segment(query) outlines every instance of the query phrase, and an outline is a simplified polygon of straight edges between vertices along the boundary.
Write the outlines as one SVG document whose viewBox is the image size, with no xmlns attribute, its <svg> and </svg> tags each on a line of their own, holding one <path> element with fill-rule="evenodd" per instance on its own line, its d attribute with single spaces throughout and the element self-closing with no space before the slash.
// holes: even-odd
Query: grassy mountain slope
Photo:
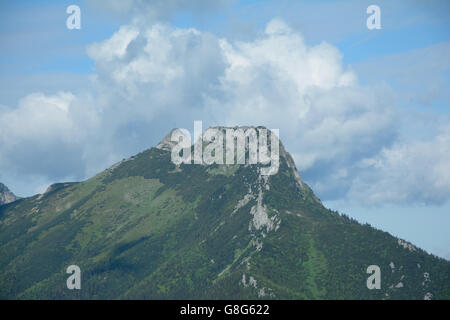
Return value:
<svg viewBox="0 0 450 320">
<path fill-rule="evenodd" d="M 423 299 L 426 295 L 436 299 L 450 299 L 450 262 L 433 256 L 384 232 L 359 223 L 324 207 L 305 183 L 301 181 L 291 158 L 281 146 L 280 170 L 277 174 L 266 178 L 260 175 L 258 165 L 174 165 L 170 160 L 170 151 L 152 148 L 122 162 L 84 182 L 54 184 L 46 193 L 0 206 L 0 299 L 167 299 L 203 299 L 208 298 L 247 299 Z M 82 273 L 82 290 L 67 290 L 66 285 L 66 267 L 73 264 L 80 266 Z M 381 290 L 368 290 L 366 286 L 366 267 L 373 264 L 381 267 Z"/>
</svg>

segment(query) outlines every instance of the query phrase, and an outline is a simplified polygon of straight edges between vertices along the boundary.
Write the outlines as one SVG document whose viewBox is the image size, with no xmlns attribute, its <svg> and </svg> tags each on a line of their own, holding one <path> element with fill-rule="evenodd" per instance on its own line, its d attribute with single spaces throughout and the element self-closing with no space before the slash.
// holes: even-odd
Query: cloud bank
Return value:
<svg viewBox="0 0 450 320">
<path fill-rule="evenodd" d="M 404 137 L 399 129 L 402 118 L 396 106 L 396 95 L 387 85 L 361 86 L 354 71 L 343 65 L 342 56 L 337 48 L 324 42 L 313 46 L 306 44 L 302 36 L 279 19 L 272 20 L 256 38 L 245 42 L 233 42 L 199 30 L 174 28 L 161 23 L 148 23 L 136 18 L 133 23 L 123 26 L 108 39 L 87 48 L 88 56 L 95 61 L 95 70 L 90 89 L 81 94 L 61 92 L 50 95 L 33 93 L 21 99 L 16 107 L 0 106 L 0 180 L 27 181 L 26 194 L 40 191 L 44 184 L 67 179 L 85 179 L 121 159 L 156 144 L 173 127 L 191 128 L 194 120 L 202 120 L 205 125 L 261 125 L 280 129 L 280 137 L 293 156 L 303 177 L 323 199 L 351 198 L 364 203 L 442 203 L 450 199 L 450 129 L 443 126 L 436 135 L 425 141 L 418 141 Z"/>
</svg>

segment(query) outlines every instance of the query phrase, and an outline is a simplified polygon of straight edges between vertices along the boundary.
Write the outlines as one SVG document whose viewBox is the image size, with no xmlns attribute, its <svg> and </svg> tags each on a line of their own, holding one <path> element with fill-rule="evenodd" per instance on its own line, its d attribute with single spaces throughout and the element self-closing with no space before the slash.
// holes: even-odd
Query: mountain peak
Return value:
<svg viewBox="0 0 450 320">
<path fill-rule="evenodd" d="M 164 137 L 156 147 L 157 148 L 162 150 L 171 151 L 171 150 L 177 143 L 173 141 L 172 142 L 172 137 L 173 133 L 178 132 L 178 131 L 184 134 L 182 129 L 178 128 L 174 128 Z"/>
<path fill-rule="evenodd" d="M 19 198 L 12 193 L 4 184 L 0 183 L 0 205 L 2 205 L 10 203 L 19 199 Z"/>
<path fill-rule="evenodd" d="M 173 133 L 178 133 L 182 134 L 186 136 L 189 136 L 189 132 L 185 129 L 179 128 L 174 128 L 157 144 L 156 148 L 164 150 L 170 151 L 172 147 L 177 144 L 173 140 L 172 142 L 172 137 Z M 253 129 L 262 129 L 269 130 L 269 129 L 263 126 L 232 126 L 234 127 L 228 126 L 211 126 L 213 127 L 208 127 L 205 131 L 200 134 L 204 135 L 207 132 L 211 130 L 219 130 L 223 131 L 228 130 L 232 130 L 230 129 L 236 130 L 240 129 L 246 131 L 244 130 Z"/>
<path fill-rule="evenodd" d="M 83 182 L 54 184 L 43 196 L 26 198 L 9 205 L 0 207 L 0 252 L 5 253 L 0 255 L 0 298 L 15 299 L 261 299 L 449 299 L 450 263 L 430 255 L 409 243 L 367 225 L 363 225 L 323 206 L 306 183 L 302 182 L 291 156 L 287 153 L 279 140 L 266 139 L 279 145 L 278 171 L 272 175 L 264 175 L 261 170 L 266 165 L 243 162 L 232 164 L 196 164 L 192 162 L 177 165 L 171 160 L 174 143 L 171 138 L 174 129 L 154 148 L 148 149 Z M 66 290 L 63 268 L 74 263 L 83 267 L 83 290 Z M 369 290 L 367 269 L 375 265 L 380 269 L 383 284 L 380 290 Z M 209 142 L 205 140 L 205 153 L 209 152 Z M 265 143 L 258 150 L 274 147 Z"/>
<path fill-rule="evenodd" d="M 191 146 L 193 142 L 190 133 L 185 129 L 178 128 L 174 128 L 166 135 L 156 147 L 158 149 L 167 151 L 171 151 L 173 147 L 179 143 L 172 140 L 173 134 L 182 135 L 191 141 Z M 292 157 L 285 149 L 283 144 L 277 136 L 276 139 L 279 145 L 279 156 L 285 159 L 288 167 L 293 173 L 293 175 L 300 189 L 304 189 L 304 184 L 299 173 L 297 169 L 294 161 Z M 257 135 L 261 134 L 261 130 L 265 130 L 265 132 L 270 132 L 274 135 L 273 131 L 264 126 L 255 126 L 247 125 L 245 126 L 218 126 L 208 127 L 205 131 L 201 133 L 202 139 L 206 136 L 204 135 L 211 130 L 218 130 L 224 132 L 224 141 L 225 139 L 225 135 L 227 130 L 241 130 L 247 133 L 249 129 L 256 129 Z M 245 147 L 246 152 L 250 151 L 247 144 Z M 259 144 L 257 150 L 259 153 Z M 199 140 L 195 142 L 196 145 L 199 141 Z"/>
</svg>

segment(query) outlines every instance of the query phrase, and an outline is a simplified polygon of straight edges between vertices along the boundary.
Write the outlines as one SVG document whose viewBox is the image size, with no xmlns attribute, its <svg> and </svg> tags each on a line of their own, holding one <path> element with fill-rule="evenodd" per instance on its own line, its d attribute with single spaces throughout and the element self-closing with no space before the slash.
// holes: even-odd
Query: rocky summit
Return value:
<svg viewBox="0 0 450 320">
<path fill-rule="evenodd" d="M 271 175 L 261 175 L 261 164 L 211 164 L 182 163 L 175 165 L 171 160 L 172 141 L 166 137 L 159 145 L 120 162 L 86 181 L 54 184 L 43 194 L 21 199 L 0 207 L 0 298 L 9 299 L 296 299 L 450 299 L 450 262 L 431 255 L 410 243 L 366 224 L 361 224 L 345 215 L 326 208 L 302 179 L 292 158 L 280 141 L 278 173 Z M 68 266 L 78 266 L 81 273 L 81 290 L 70 290 L 66 284 Z M 378 285 L 371 286 L 372 270 L 378 270 Z"/>
<path fill-rule="evenodd" d="M 4 184 L 0 183 L 0 206 L 6 204 L 10 203 L 17 200 L 18 199 Z"/>
</svg>

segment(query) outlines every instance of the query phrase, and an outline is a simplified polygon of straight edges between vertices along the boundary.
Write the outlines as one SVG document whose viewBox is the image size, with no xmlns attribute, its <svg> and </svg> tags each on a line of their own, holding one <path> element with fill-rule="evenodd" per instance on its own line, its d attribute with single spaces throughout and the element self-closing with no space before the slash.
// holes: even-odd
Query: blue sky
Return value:
<svg viewBox="0 0 450 320">
<path fill-rule="evenodd" d="M 450 135 L 450 4 L 446 1 L 216 1 L 148 1 L 129 0 L 105 2 L 91 1 L 5 1 L 0 3 L 0 125 L 0 180 L 19 195 L 26 196 L 40 192 L 53 182 L 85 179 L 119 160 L 154 145 L 173 127 L 192 128 L 193 119 L 203 120 L 205 124 L 239 124 L 253 121 L 280 129 L 281 138 L 294 157 L 304 180 L 309 183 L 326 205 L 412 242 L 435 254 L 450 258 L 450 173 L 448 140 Z M 73 3 L 81 7 L 81 30 L 67 30 L 65 9 Z M 381 8 L 381 30 L 368 30 L 366 8 L 374 3 Z M 312 70 L 319 63 L 334 71 L 331 81 L 326 69 L 311 79 L 303 77 L 300 70 Z M 235 67 L 236 59 L 249 59 L 245 71 Z M 262 113 L 252 115 L 252 105 L 260 100 Z M 116 50 L 122 42 L 128 45 L 125 55 Z M 253 80 L 234 87 L 236 83 L 248 78 Z M 286 83 L 274 90 L 274 83 Z M 293 52 L 280 51 L 284 45 Z"/>
</svg>

